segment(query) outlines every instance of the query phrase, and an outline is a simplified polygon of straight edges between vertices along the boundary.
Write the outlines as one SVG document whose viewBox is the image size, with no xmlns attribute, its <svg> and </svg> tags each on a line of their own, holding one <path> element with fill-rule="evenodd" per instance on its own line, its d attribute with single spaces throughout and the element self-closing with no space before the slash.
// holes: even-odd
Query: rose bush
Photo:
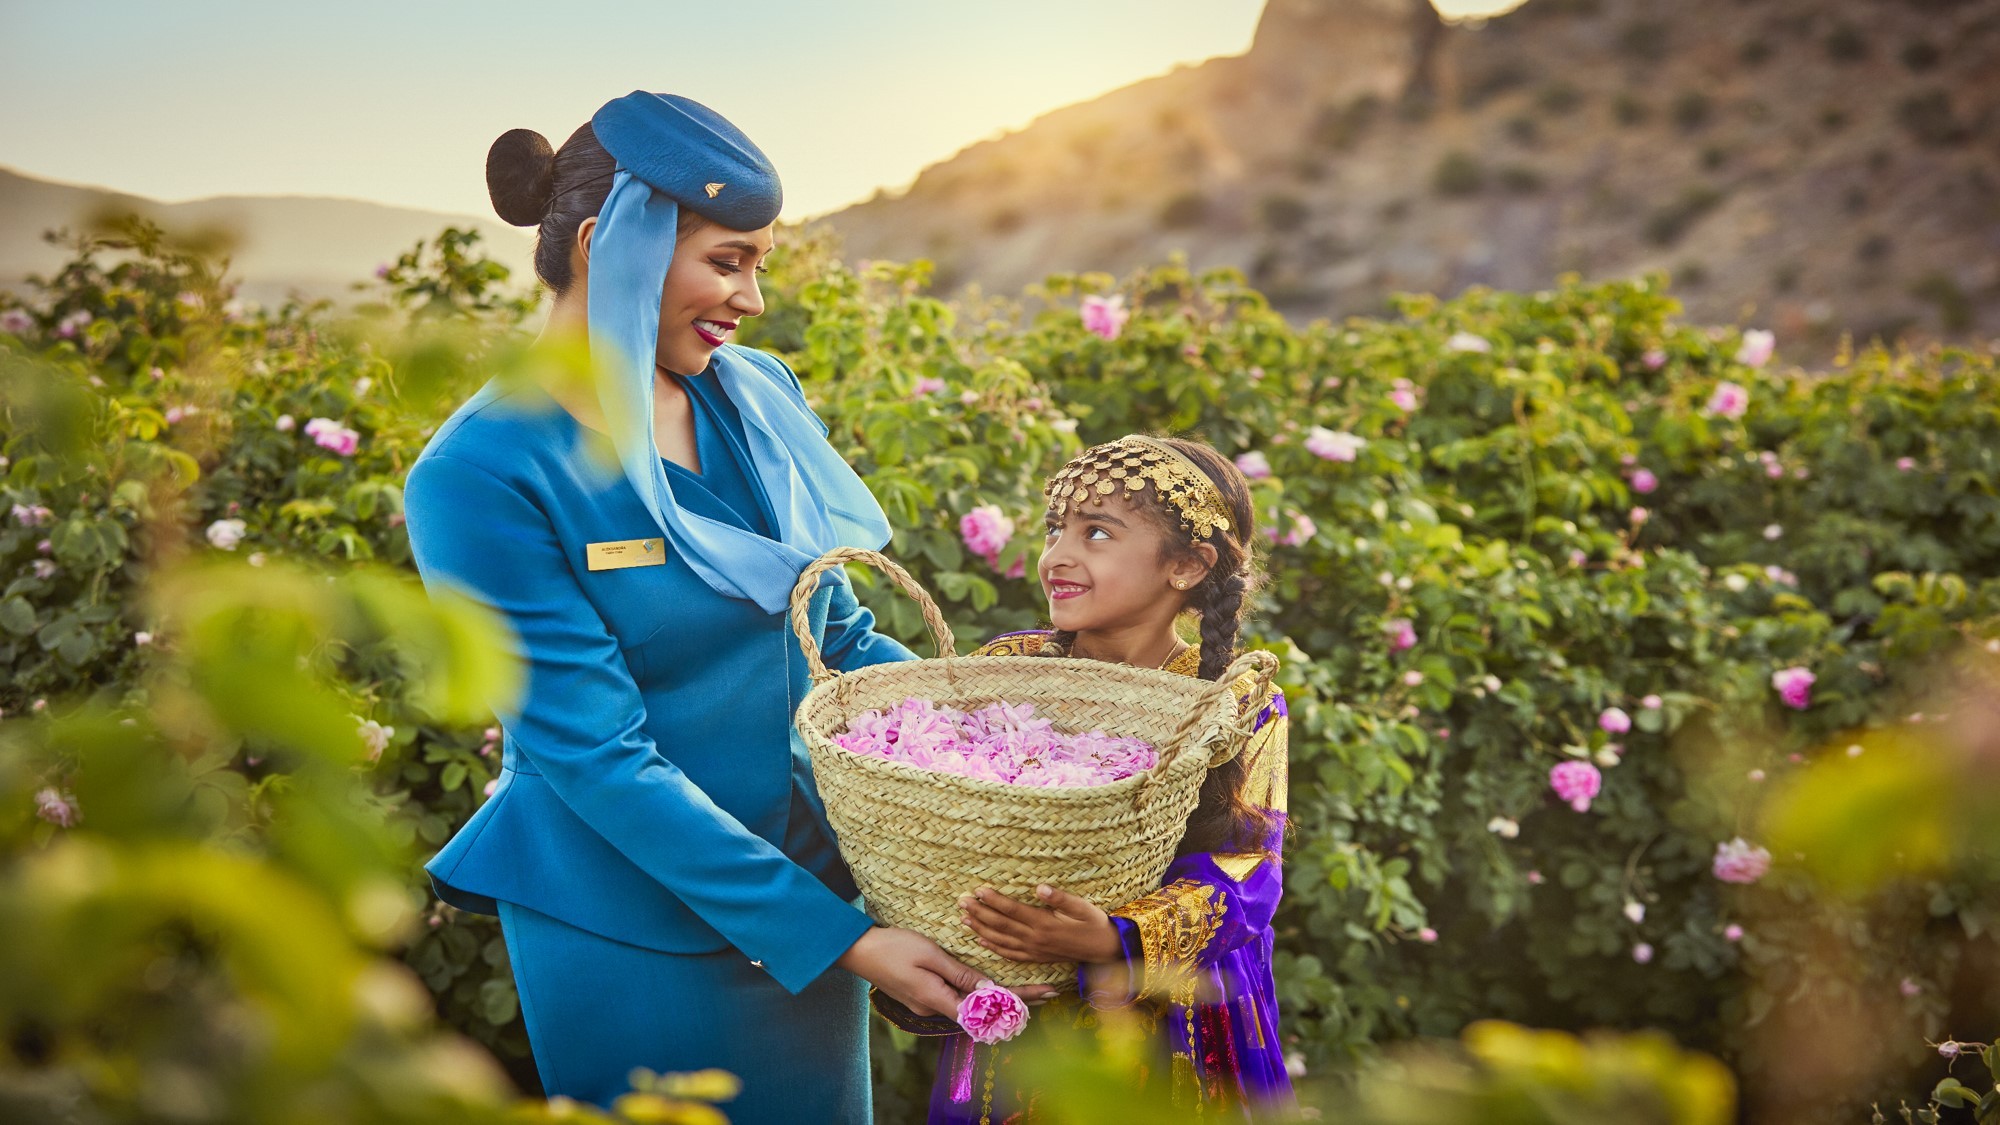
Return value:
<svg viewBox="0 0 2000 1125">
<path fill-rule="evenodd" d="M 1684 325 L 1659 279 L 1398 301 L 1394 317 L 1289 326 L 1235 275 L 1167 266 L 1129 278 L 1058 276 L 1017 301 L 954 305 L 927 295 L 927 265 L 840 265 L 814 237 L 798 236 L 771 280 L 769 314 L 745 325 L 745 341 L 783 354 L 896 527 L 891 551 L 933 590 L 963 642 L 1039 622 L 1040 481 L 1082 445 L 1138 429 L 1196 434 L 1251 469 L 1269 576 L 1247 638 L 1280 654 L 1293 717 L 1292 824 L 1276 966 L 1289 1044 L 1310 1073 L 1345 1065 L 1380 1040 L 1456 1032 L 1478 1017 L 1564 1028 L 1651 1025 L 1732 1062 L 1752 1100 L 1814 1099 L 1848 1109 L 1908 1078 L 1879 1068 L 1822 1088 L 1796 1089 L 1769 1039 L 1806 995 L 1866 998 L 1871 1038 L 1912 1044 L 1913 1067 L 1996 921 L 1992 881 L 1963 873 L 1896 884 L 1835 918 L 1817 905 L 1810 876 L 1753 834 L 1762 793 L 1874 730 L 1901 729 L 1928 671 L 2000 636 L 2000 385 L 1990 353 L 1856 351 L 1821 373 L 1785 368 L 1755 332 Z M 37 701 L 141 694 L 148 663 L 180 640 L 143 591 L 153 574 L 187 556 L 408 567 L 399 483 L 433 425 L 516 354 L 529 306 L 457 231 L 385 268 L 358 318 L 319 308 L 237 310 L 205 262 L 141 235 L 85 252 L 0 315 L 8 424 L 0 482 L 0 714 L 39 723 Z M 469 817 L 498 766 L 485 719 L 447 725 L 419 707 L 393 653 L 364 649 L 348 656 L 347 737 L 363 731 L 362 776 L 393 837 L 423 853 Z M 401 950 L 447 1016 L 532 1080 L 496 926 L 432 903 L 409 871 L 423 920 Z M 878 1092 L 886 1120 L 914 1113 L 928 1078 L 921 1047 L 878 1026 Z M 921 616 L 886 584 L 854 574 L 885 628 L 923 650 Z M 60 831 L 67 780 L 58 770 L 22 790 L 25 813 Z M 28 451 L 29 426 L 80 451 L 66 460 Z M 247 748 L 215 768 L 260 778 Z"/>
</svg>

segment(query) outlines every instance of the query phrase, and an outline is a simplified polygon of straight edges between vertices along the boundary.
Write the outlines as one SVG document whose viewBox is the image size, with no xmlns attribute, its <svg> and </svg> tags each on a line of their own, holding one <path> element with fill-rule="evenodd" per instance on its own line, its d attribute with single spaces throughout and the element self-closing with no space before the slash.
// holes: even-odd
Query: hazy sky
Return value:
<svg viewBox="0 0 2000 1125">
<path fill-rule="evenodd" d="M 604 101 L 637 88 L 681 92 L 726 113 L 768 152 L 785 180 L 788 218 L 803 218 L 908 182 L 925 164 L 1054 109 L 1197 60 L 1246 50 L 1263 0 L 748 0 L 703 6 L 681 0 L 343 0 L 337 3 L 285 0 L 0 0 L 0 163 L 45 178 L 99 185 L 171 201 L 220 194 L 304 194 L 343 196 L 485 216 L 484 150 L 506 128 L 533 127 L 557 144 Z M 1438 0 L 1448 15 L 1511 6 L 1511 0 Z"/>
</svg>

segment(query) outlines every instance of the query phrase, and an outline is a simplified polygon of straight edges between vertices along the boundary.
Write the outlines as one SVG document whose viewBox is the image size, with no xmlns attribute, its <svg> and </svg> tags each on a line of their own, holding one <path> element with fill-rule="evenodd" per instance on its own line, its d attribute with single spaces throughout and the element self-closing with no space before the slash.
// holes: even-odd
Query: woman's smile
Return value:
<svg viewBox="0 0 2000 1125">
<path fill-rule="evenodd" d="M 695 332 L 712 348 L 719 347 L 727 341 L 738 326 L 738 322 L 707 319 L 697 319 L 693 321 Z"/>
</svg>

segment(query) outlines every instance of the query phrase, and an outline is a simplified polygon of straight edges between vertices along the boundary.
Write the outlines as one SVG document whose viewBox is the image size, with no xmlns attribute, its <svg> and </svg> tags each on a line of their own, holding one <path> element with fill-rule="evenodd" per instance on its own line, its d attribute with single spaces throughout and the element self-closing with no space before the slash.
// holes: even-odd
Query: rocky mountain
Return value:
<svg viewBox="0 0 2000 1125">
<path fill-rule="evenodd" d="M 1765 323 L 1798 352 L 1825 352 L 1841 334 L 2000 338 L 2000 0 L 1537 0 L 1486 22 L 1443 24 L 1426 0 L 1270 0 L 1247 54 L 1211 60 L 1046 115 L 1020 131 L 972 146 L 923 172 L 910 187 L 827 216 L 851 257 L 933 258 L 941 287 L 1011 292 L 1054 271 L 1125 271 L 1185 251 L 1195 267 L 1238 266 L 1289 315 L 1305 318 L 1380 311 L 1391 290 L 1454 293 L 1472 285 L 1538 289 L 1569 270 L 1601 278 L 1665 269 L 1695 319 Z"/>
<path fill-rule="evenodd" d="M 51 182 L 0 168 L 0 287 L 11 287 L 30 274 L 51 272 L 69 257 L 66 250 L 43 240 L 45 230 L 84 230 L 98 217 L 122 212 L 144 214 L 172 232 L 215 232 L 231 245 L 231 273 L 241 281 L 239 294 L 250 299 L 272 304 L 295 292 L 308 297 L 346 298 L 353 282 L 370 277 L 377 266 L 450 225 L 479 229 L 490 254 L 516 270 L 518 276 L 531 276 L 532 240 L 529 233 L 489 220 L 334 198 L 231 196 L 168 204 L 94 188 Z"/>
</svg>

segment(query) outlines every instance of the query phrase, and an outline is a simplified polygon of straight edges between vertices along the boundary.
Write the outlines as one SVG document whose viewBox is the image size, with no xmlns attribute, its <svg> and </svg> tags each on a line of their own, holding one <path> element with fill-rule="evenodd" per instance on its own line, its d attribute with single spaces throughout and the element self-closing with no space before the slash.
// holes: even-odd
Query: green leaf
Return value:
<svg viewBox="0 0 2000 1125">
<path fill-rule="evenodd" d="M 0 627 L 17 636 L 28 636 L 37 630 L 37 618 L 33 607 L 23 598 L 17 595 L 0 601 Z"/>
</svg>

